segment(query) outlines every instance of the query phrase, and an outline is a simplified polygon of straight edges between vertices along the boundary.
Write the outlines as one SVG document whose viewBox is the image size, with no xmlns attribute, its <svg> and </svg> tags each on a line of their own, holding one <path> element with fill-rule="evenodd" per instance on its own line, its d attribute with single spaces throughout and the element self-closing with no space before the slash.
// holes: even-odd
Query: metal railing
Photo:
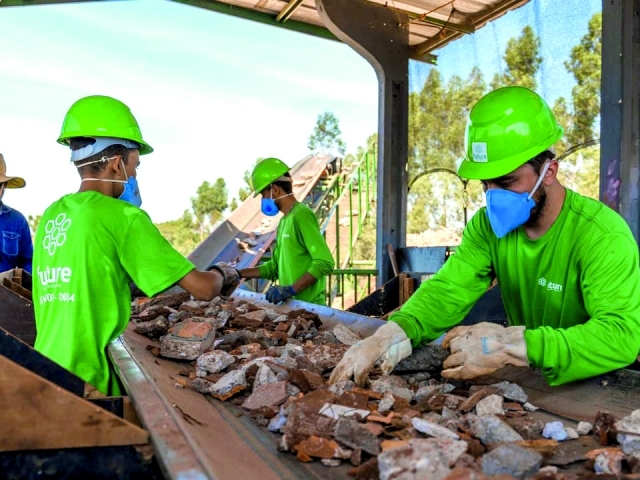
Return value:
<svg viewBox="0 0 640 480">
<path fill-rule="evenodd" d="M 374 260 L 357 260 L 354 255 L 356 243 L 362 234 L 365 227 L 365 223 L 371 212 L 372 204 L 376 197 L 377 175 L 377 142 L 373 142 L 350 167 L 351 171 L 336 178 L 333 184 L 332 206 L 323 218 L 321 230 L 332 250 L 336 267 L 327 282 L 326 299 L 329 306 L 344 308 L 358 302 L 363 297 L 369 294 L 375 286 L 375 278 L 377 271 Z"/>
</svg>

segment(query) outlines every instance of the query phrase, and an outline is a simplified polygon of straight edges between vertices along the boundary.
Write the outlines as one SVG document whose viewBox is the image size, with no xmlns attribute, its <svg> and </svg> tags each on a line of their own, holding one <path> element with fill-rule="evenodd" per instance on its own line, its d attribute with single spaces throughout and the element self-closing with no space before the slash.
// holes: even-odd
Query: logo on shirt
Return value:
<svg viewBox="0 0 640 480">
<path fill-rule="evenodd" d="M 538 280 L 538 284 L 542 287 L 547 289 L 548 290 L 562 292 L 563 288 L 563 285 L 551 282 L 549 282 L 546 278 L 542 277 Z"/>
<path fill-rule="evenodd" d="M 48 251 L 49 255 L 54 255 L 57 248 L 62 246 L 66 241 L 66 232 L 70 227 L 72 222 L 71 219 L 67 219 L 65 214 L 61 213 L 53 220 L 48 221 L 45 226 L 45 236 L 42 245 L 44 249 Z"/>
</svg>

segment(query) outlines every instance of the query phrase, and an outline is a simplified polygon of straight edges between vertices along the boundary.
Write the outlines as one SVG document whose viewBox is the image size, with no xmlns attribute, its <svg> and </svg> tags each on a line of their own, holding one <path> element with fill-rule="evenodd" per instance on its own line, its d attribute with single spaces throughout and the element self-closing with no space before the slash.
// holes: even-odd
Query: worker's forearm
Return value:
<svg viewBox="0 0 640 480">
<path fill-rule="evenodd" d="M 221 273 L 217 271 L 212 271 L 202 272 L 194 269 L 190 272 L 178 282 L 178 285 L 192 295 L 195 299 L 209 301 L 219 294 L 223 284 L 223 277 Z"/>
<path fill-rule="evenodd" d="M 307 272 L 301 277 L 292 285 L 295 292 L 299 293 L 314 284 L 317 280 L 313 275 Z"/>
<path fill-rule="evenodd" d="M 246 268 L 248 269 L 243 269 L 239 270 L 240 277 L 249 279 L 252 278 L 261 278 L 259 268 Z"/>
</svg>

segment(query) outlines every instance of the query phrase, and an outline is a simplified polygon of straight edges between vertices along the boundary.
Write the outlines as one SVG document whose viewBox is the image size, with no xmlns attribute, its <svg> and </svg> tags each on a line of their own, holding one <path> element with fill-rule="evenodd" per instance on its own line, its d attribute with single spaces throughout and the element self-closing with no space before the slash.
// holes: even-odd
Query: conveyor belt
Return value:
<svg viewBox="0 0 640 480">
<path fill-rule="evenodd" d="M 277 453 L 276 437 L 256 425 L 229 402 L 222 403 L 191 390 L 176 387 L 176 380 L 185 367 L 184 363 L 154 357 L 146 347 L 158 343 L 135 333 L 130 325 L 123 335 L 110 346 L 110 354 L 144 427 L 148 430 L 160 464 L 168 479 L 248 479 L 259 478 L 263 480 L 316 478 L 323 479 L 345 478 L 348 467 L 326 468 L 318 462 L 307 464 L 301 463 L 293 455 Z M 340 322 L 365 335 L 371 335 L 383 322 L 379 320 L 304 302 L 292 301 L 276 308 L 283 312 L 302 308 L 317 312 L 327 329 Z M 234 297 L 271 307 L 262 295 L 246 291 L 236 291 Z"/>
<path fill-rule="evenodd" d="M 176 380 L 185 367 L 184 363 L 157 358 L 145 347 L 158 343 L 134 333 L 131 326 L 119 339 L 110 346 L 110 353 L 118 369 L 121 378 L 144 426 L 148 430 L 160 464 L 167 478 L 178 479 L 236 479 L 258 478 L 262 480 L 316 478 L 325 479 L 347 478 L 347 465 L 328 469 L 317 462 L 307 464 L 298 462 L 294 455 L 277 452 L 277 437 L 258 427 L 229 401 L 224 403 L 176 385 Z M 625 370 L 602 377 L 561 387 L 548 387 L 539 374 L 529 369 L 516 369 L 506 368 L 491 381 L 511 380 L 520 384 L 528 394 L 531 402 L 542 409 L 533 415 L 544 421 L 563 420 L 566 425 L 576 425 L 570 420 L 593 420 L 598 410 L 607 410 L 619 417 L 629 414 L 636 408 L 640 392 L 640 373 Z M 276 308 L 284 312 L 301 308 L 316 312 L 328 329 L 340 322 L 365 336 L 372 334 L 383 322 L 377 319 L 298 301 L 292 301 Z M 271 308 L 262 295 L 246 291 L 236 291 L 233 297 Z"/>
<path fill-rule="evenodd" d="M 215 229 L 207 239 L 192 252 L 189 258 L 199 269 L 204 269 L 212 263 L 221 261 L 232 263 L 239 268 L 247 268 L 256 266 L 260 258 L 268 249 L 274 239 L 277 226 L 282 214 L 271 217 L 269 226 L 263 230 L 263 234 L 256 238 L 257 246 L 251 248 L 254 254 L 241 250 L 238 246 L 236 239 L 241 240 L 260 227 L 263 219 L 270 218 L 261 213 L 261 197 L 252 194 L 223 222 Z M 311 192 L 323 175 L 328 164 L 333 161 L 334 157 L 321 155 L 306 157 L 295 165 L 290 171 L 294 182 L 293 192 L 298 200 L 302 201 Z"/>
</svg>

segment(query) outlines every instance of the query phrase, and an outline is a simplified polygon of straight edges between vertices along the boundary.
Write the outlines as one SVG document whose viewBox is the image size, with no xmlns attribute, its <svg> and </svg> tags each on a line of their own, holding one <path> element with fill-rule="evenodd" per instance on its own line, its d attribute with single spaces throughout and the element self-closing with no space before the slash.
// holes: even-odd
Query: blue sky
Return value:
<svg viewBox="0 0 640 480">
<path fill-rule="evenodd" d="M 532 0 L 524 6 L 511 11 L 480 29 L 472 35 L 467 35 L 449 44 L 435 53 L 438 55 L 437 67 L 446 80 L 456 74 L 466 79 L 474 66 L 480 66 L 488 85 L 495 73 L 502 73 L 506 67 L 503 57 L 508 40 L 519 37 L 526 25 L 531 25 L 541 42 L 540 54 L 543 59 L 537 78 L 538 84 L 537 90 L 549 103 L 553 103 L 558 96 L 565 96 L 569 101 L 574 81 L 573 76 L 567 72 L 563 63 L 569 59 L 572 49 L 588 31 L 588 23 L 594 14 L 601 11 L 602 0 Z M 421 88 L 431 66 L 422 63 L 410 62 L 410 89 Z"/>
<path fill-rule="evenodd" d="M 330 110 L 338 117 L 348 149 L 356 150 L 377 127 L 377 79 L 370 65 L 346 45 L 162 0 L 140 0 L 128 2 L 83 3 L 7 8 L 0 8 L 0 41 L 4 50 L 0 70 L 0 150 L 8 163 L 8 173 L 25 177 L 27 188 L 8 191 L 3 200 L 26 215 L 37 215 L 62 195 L 78 190 L 79 177 L 69 162 L 69 150 L 55 143 L 65 114 L 71 103 L 84 96 L 94 94 L 112 95 L 128 104 L 139 122 L 145 139 L 156 151 L 144 157 L 138 174 L 144 208 L 155 222 L 177 219 L 190 205 L 190 199 L 203 181 L 225 177 L 231 196 L 236 195 L 244 172 L 259 157 L 278 156 L 291 165 L 308 154 L 307 141 L 319 113 Z"/>
<path fill-rule="evenodd" d="M 242 185 L 242 175 L 258 157 L 278 156 L 291 165 L 307 154 L 307 140 L 319 113 L 331 111 L 338 117 L 349 152 L 356 150 L 377 127 L 377 79 L 370 65 L 346 45 L 162 0 L 141 0 L 121 2 L 97 2 L 23 7 L 0 8 L 0 39 L 4 52 L 0 68 L 0 149 L 8 164 L 8 173 L 25 177 L 27 188 L 8 191 L 3 200 L 26 215 L 37 215 L 60 196 L 77 190 L 80 181 L 69 161 L 69 150 L 55 143 L 68 106 L 83 96 L 97 94 L 114 96 L 128 104 L 139 121 L 145 140 L 155 148 L 155 153 L 142 158 L 139 178 L 144 208 L 156 223 L 181 217 L 202 181 L 224 177 L 232 197 Z M 572 83 L 562 64 L 586 30 L 589 18 L 602 7 L 600 0 L 535 0 L 440 50 L 438 67 L 446 79 L 455 74 L 466 77 L 474 64 L 482 64 L 487 81 L 505 66 L 501 58 L 508 39 L 519 35 L 524 25 L 531 23 L 542 37 L 543 67 L 540 76 L 540 93 L 551 101 L 558 95 L 569 95 Z M 412 87 L 420 86 L 430 67 L 413 61 L 409 73 Z"/>
</svg>

